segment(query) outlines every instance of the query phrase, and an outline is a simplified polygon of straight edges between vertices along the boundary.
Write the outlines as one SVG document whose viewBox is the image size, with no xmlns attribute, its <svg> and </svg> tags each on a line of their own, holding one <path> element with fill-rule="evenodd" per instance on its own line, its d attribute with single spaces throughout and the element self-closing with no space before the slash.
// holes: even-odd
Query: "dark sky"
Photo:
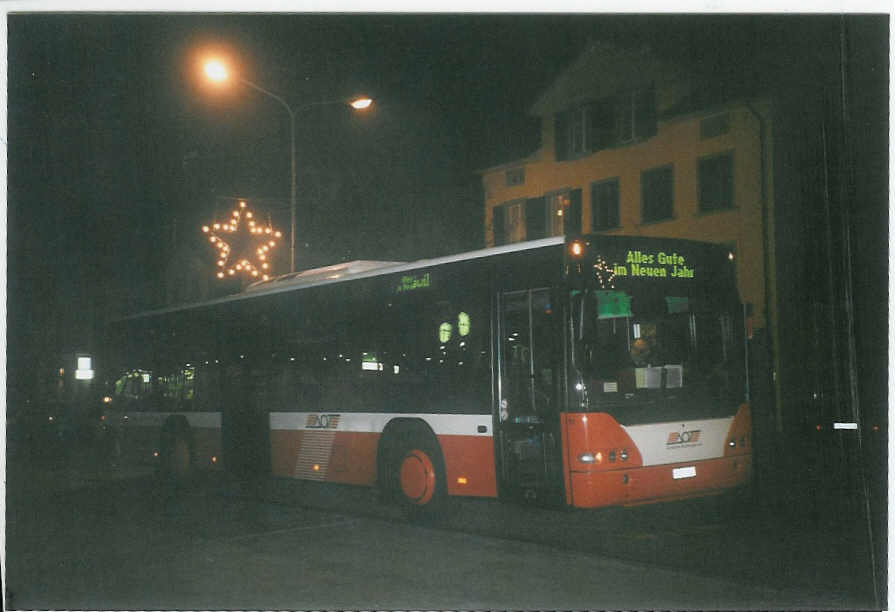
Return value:
<svg viewBox="0 0 895 612">
<path fill-rule="evenodd" d="M 360 116 L 338 106 L 322 106 L 297 114 L 299 267 L 355 259 L 414 259 L 481 247 L 483 240 L 480 182 L 475 170 L 528 155 L 539 145 L 539 124 L 526 113 L 540 91 L 593 40 L 637 47 L 647 45 L 706 79 L 714 93 L 728 95 L 787 90 L 789 97 L 812 94 L 832 72 L 828 55 L 838 22 L 831 17 L 645 15 L 329 15 L 31 14 L 9 16 L 9 340 L 21 361 L 86 344 L 107 315 L 162 305 L 172 268 L 207 262 L 212 256 L 198 228 L 232 204 L 226 196 L 243 196 L 284 230 L 288 228 L 289 160 L 288 117 L 278 103 L 243 86 L 216 92 L 198 80 L 198 56 L 203 49 L 219 49 L 238 62 L 243 76 L 298 106 L 364 92 L 377 100 L 373 110 Z"/>
</svg>

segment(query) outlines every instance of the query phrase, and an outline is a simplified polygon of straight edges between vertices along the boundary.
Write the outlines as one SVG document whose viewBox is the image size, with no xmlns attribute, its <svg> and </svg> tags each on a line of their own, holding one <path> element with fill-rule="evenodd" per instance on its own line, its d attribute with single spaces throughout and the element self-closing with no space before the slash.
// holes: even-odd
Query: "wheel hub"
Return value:
<svg viewBox="0 0 895 612">
<path fill-rule="evenodd" d="M 411 502 L 418 505 L 423 505 L 431 501 L 435 488 L 435 471 L 433 463 L 426 453 L 419 450 L 411 450 L 405 456 L 400 467 L 400 481 L 401 489 L 405 497 Z"/>
</svg>

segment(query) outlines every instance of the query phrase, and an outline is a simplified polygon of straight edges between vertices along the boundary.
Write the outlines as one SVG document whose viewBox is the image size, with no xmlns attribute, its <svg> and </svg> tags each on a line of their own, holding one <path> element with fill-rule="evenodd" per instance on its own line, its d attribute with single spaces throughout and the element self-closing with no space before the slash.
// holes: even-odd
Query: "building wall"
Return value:
<svg viewBox="0 0 895 612">
<path fill-rule="evenodd" d="M 615 177 L 619 182 L 619 227 L 603 233 L 691 239 L 728 244 L 736 251 L 738 265 L 738 279 L 742 301 L 754 304 L 755 325 L 760 328 L 766 325 L 765 291 L 766 279 L 773 286 L 773 278 L 765 279 L 765 269 L 773 270 L 773 249 L 769 247 L 767 269 L 765 259 L 765 244 L 774 245 L 772 214 L 766 213 L 767 225 L 763 230 L 762 169 L 766 172 L 764 190 L 766 211 L 773 211 L 769 123 L 762 131 L 759 119 L 746 103 L 738 103 L 708 111 L 659 120 L 655 136 L 629 145 L 603 150 L 569 161 L 555 161 L 553 115 L 544 116 L 542 132 L 543 147 L 531 158 L 482 171 L 485 202 L 485 239 L 489 246 L 494 244 L 493 207 L 515 200 L 540 196 L 563 189 L 582 189 L 582 230 L 592 232 L 593 213 L 590 184 Z M 733 208 L 704 213 L 699 210 L 699 162 L 701 158 L 727 152 L 733 152 Z M 642 217 L 641 175 L 643 171 L 669 164 L 673 166 L 673 217 L 667 220 L 644 224 Z M 729 131 L 706 140 L 700 137 L 700 120 L 722 112 L 729 112 Z M 506 171 L 524 167 L 524 183 L 507 187 Z M 770 103 L 762 102 L 751 105 L 761 117 L 770 117 Z M 771 321 L 775 318 L 772 298 L 768 304 Z M 662 109 L 661 92 L 657 92 L 660 113 Z M 762 143 L 765 149 L 765 161 L 761 155 Z"/>
</svg>

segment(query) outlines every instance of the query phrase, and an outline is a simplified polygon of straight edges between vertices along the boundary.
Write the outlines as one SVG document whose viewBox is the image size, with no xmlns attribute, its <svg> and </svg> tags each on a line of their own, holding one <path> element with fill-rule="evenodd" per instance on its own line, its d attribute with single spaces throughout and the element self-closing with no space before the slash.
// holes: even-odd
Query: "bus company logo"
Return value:
<svg viewBox="0 0 895 612">
<path fill-rule="evenodd" d="M 310 414 L 307 416 L 306 427 L 312 429 L 337 429 L 339 424 L 340 416 L 339 414 Z"/>
<path fill-rule="evenodd" d="M 701 430 L 693 430 L 680 432 L 674 431 L 669 434 L 666 445 L 668 447 L 677 447 L 685 445 L 693 445 L 700 442 Z"/>
</svg>

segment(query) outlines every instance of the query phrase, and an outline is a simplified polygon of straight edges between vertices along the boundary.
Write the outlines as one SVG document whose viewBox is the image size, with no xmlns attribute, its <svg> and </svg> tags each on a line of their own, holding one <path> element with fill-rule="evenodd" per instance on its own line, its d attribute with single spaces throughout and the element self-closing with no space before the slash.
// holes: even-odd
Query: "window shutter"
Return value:
<svg viewBox="0 0 895 612">
<path fill-rule="evenodd" d="M 569 196 L 569 206 L 563 218 L 564 224 L 564 233 L 567 235 L 576 235 L 581 233 L 582 225 L 582 204 L 581 189 L 575 189 L 570 191 Z"/>
<path fill-rule="evenodd" d="M 569 116 L 568 112 L 564 112 L 555 114 L 554 128 L 555 156 L 557 161 L 562 161 L 569 158 L 568 128 L 569 124 Z"/>
<path fill-rule="evenodd" d="M 588 137 L 588 146 L 591 151 L 598 151 L 609 147 L 613 145 L 616 139 L 615 128 L 615 112 L 612 98 L 606 98 L 593 103 L 589 106 L 588 111 L 589 130 Z"/>
<path fill-rule="evenodd" d="M 506 206 L 497 206 L 493 208 L 493 218 L 492 223 L 494 246 L 499 246 L 507 243 L 506 220 Z"/>
<path fill-rule="evenodd" d="M 539 197 L 526 200 L 525 207 L 526 229 L 526 240 L 533 240 L 546 237 L 547 220 L 546 201 L 546 197 Z"/>
<path fill-rule="evenodd" d="M 634 108 L 635 116 L 634 124 L 637 138 L 642 139 L 649 138 L 655 135 L 657 130 L 657 119 L 654 88 L 651 87 L 647 89 L 638 91 L 635 94 Z"/>
</svg>

